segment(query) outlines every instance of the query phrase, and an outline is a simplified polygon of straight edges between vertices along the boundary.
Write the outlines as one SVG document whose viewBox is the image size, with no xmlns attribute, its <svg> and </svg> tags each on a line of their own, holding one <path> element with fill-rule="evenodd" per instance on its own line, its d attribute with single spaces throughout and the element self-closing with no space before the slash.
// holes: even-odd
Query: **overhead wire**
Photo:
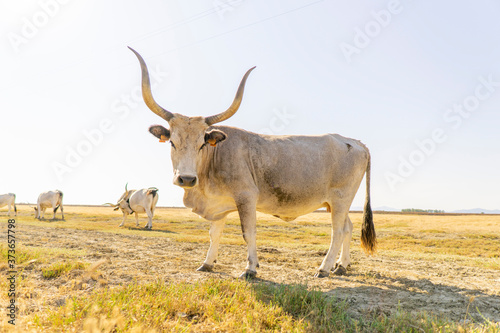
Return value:
<svg viewBox="0 0 500 333">
<path fill-rule="evenodd" d="M 149 56 L 148 58 L 166 54 L 194 46 L 201 43 L 227 35 L 236 31 L 238 31 L 291 13 L 317 4 L 326 0 L 317 0 L 281 13 L 264 18 L 248 24 L 243 25 L 227 31 L 199 40 Z M 196 21 L 217 12 L 219 9 L 215 7 L 209 9 L 175 22 L 131 40 L 127 44 L 144 40 L 154 36 L 174 29 L 179 27 Z M 66 70 L 86 62 L 93 58 L 98 57 L 97 56 L 88 56 L 85 58 L 66 65 L 64 67 L 53 70 L 40 75 L 43 76 L 50 75 L 55 72 L 65 71 Z M 111 47 L 99 53 L 100 58 L 103 53 L 109 53 L 123 47 Z M 14 87 L 11 85 L 1 91 L 5 91 Z"/>
</svg>

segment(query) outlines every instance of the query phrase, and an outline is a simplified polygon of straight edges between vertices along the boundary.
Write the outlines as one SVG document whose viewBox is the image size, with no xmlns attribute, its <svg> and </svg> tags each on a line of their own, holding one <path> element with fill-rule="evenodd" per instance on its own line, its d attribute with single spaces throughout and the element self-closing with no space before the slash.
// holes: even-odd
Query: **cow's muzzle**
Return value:
<svg viewBox="0 0 500 333">
<path fill-rule="evenodd" d="M 174 184 L 184 188 L 191 188 L 196 186 L 198 182 L 196 176 L 195 176 L 180 175 L 176 177 L 174 181 Z"/>
</svg>

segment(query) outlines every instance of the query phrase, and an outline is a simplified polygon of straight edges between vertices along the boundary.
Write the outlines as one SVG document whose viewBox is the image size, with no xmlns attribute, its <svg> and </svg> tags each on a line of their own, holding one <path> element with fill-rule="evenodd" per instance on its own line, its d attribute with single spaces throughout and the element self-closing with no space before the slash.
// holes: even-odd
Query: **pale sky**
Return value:
<svg viewBox="0 0 500 333">
<path fill-rule="evenodd" d="M 138 95 L 140 67 L 129 46 L 141 53 L 153 74 L 155 100 L 166 109 L 177 113 L 206 116 L 225 110 L 231 103 L 240 80 L 247 69 L 258 66 L 249 77 L 242 105 L 237 114 L 223 123 L 259 133 L 290 134 L 312 134 L 335 133 L 361 140 L 370 148 L 372 159 L 372 205 L 399 208 L 443 209 L 448 211 L 471 208 L 500 209 L 500 149 L 500 3 L 493 1 L 358 1 L 270 0 L 158 1 L 0 0 L 0 95 L 2 155 L 0 193 L 16 192 L 18 202 L 36 202 L 39 193 L 52 189 L 63 190 L 65 204 L 98 204 L 117 201 L 128 181 L 130 188 L 159 187 L 160 206 L 182 206 L 183 190 L 173 185 L 169 144 L 161 144 L 147 130 L 150 124 L 167 124 L 149 110 Z M 353 204 L 361 207 L 364 199 L 364 181 Z"/>
</svg>

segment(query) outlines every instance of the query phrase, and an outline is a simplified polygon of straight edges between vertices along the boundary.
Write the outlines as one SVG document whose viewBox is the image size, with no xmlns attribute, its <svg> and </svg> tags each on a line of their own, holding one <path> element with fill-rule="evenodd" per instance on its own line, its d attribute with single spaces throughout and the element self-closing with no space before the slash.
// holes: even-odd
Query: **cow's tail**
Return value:
<svg viewBox="0 0 500 333">
<path fill-rule="evenodd" d="M 158 189 L 154 187 L 150 187 L 149 189 L 148 187 L 147 195 L 152 194 L 153 198 L 154 198 L 158 195 L 157 193 L 159 190 Z"/>
<path fill-rule="evenodd" d="M 367 254 L 374 254 L 376 247 L 377 242 L 376 239 L 376 235 L 373 220 L 373 216 L 371 208 L 370 199 L 370 184 L 371 162 L 371 157 L 368 151 L 368 161 L 366 169 L 366 193 L 361 234 L 361 246 Z"/>
<path fill-rule="evenodd" d="M 150 187 L 149 189 L 148 187 L 147 195 L 152 195 L 151 206 L 150 208 L 153 214 L 158 200 L 158 196 L 159 196 L 157 192 L 159 191 L 158 189 L 154 187 Z"/>
</svg>

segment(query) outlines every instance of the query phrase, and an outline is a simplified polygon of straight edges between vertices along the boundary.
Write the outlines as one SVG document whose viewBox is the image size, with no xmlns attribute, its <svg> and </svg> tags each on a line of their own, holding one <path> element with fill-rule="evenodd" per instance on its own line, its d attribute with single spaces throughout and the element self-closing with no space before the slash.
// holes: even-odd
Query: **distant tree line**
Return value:
<svg viewBox="0 0 500 333">
<path fill-rule="evenodd" d="M 404 209 L 400 210 L 403 212 L 418 213 L 445 213 L 445 211 L 443 210 L 424 209 L 407 208 L 408 209 Z"/>
</svg>

